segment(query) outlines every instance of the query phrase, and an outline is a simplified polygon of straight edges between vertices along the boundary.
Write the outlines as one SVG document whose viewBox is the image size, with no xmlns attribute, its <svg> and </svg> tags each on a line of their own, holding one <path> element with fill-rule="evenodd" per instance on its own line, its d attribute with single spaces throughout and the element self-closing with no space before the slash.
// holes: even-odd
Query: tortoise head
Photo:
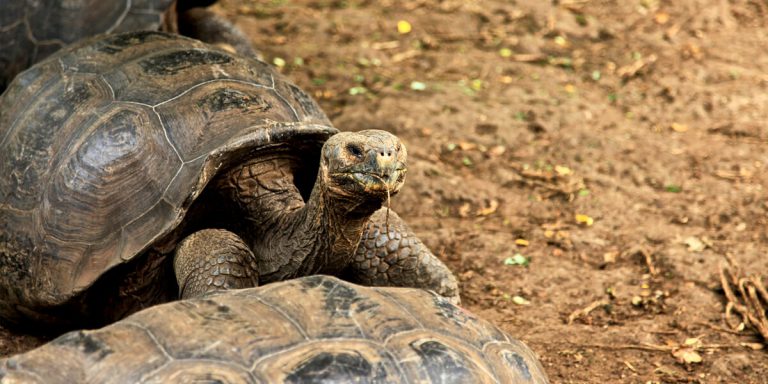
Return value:
<svg viewBox="0 0 768 384">
<path fill-rule="evenodd" d="M 331 137 L 323 146 L 321 159 L 320 170 L 328 191 L 344 197 L 361 197 L 367 199 L 379 199 L 383 201 L 399 191 L 405 180 L 407 152 L 404 146 L 397 137 L 390 133 L 379 130 L 365 130 L 358 132 L 342 132 Z"/>
</svg>

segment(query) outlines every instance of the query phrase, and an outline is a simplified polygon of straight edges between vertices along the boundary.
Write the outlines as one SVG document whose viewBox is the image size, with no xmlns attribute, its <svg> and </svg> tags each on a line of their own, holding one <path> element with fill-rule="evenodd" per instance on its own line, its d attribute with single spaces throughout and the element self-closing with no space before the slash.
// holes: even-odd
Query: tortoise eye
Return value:
<svg viewBox="0 0 768 384">
<path fill-rule="evenodd" d="M 347 147 L 347 151 L 357 158 L 362 158 L 363 154 L 363 152 L 361 148 L 357 145 L 353 144 L 349 144 Z"/>
</svg>

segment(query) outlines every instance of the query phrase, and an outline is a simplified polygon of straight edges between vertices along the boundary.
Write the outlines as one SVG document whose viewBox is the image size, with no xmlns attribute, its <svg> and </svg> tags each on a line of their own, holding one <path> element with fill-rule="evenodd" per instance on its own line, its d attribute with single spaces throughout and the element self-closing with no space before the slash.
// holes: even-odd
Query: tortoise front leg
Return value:
<svg viewBox="0 0 768 384">
<path fill-rule="evenodd" d="M 421 288 L 432 290 L 459 305 L 460 300 L 457 280 L 447 266 L 434 255 L 430 251 L 416 236 L 399 216 L 390 210 L 387 220 L 387 208 L 381 208 L 372 215 L 364 230 L 352 264 L 345 275 L 352 281 L 366 285 L 381 286 L 397 286 Z"/>
<path fill-rule="evenodd" d="M 206 229 L 194 233 L 183 240 L 177 247 L 174 259 L 174 268 L 179 288 L 179 296 L 183 299 L 201 296 L 209 292 L 220 290 L 253 287 L 258 285 L 258 275 L 254 255 L 242 239 L 234 233 L 219 229 Z"/>
</svg>

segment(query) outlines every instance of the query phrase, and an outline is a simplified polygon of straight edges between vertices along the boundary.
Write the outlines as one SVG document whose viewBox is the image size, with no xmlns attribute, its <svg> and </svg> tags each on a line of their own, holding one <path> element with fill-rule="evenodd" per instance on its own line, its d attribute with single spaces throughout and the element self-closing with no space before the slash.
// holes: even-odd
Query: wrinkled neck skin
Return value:
<svg viewBox="0 0 768 384">
<path fill-rule="evenodd" d="M 246 235 L 257 259 L 259 280 L 264 283 L 317 273 L 337 274 L 349 264 L 360 240 L 364 226 L 370 217 L 382 204 L 381 200 L 366 201 L 362 196 L 354 196 L 329 187 L 327 169 L 321 167 L 309 199 L 305 205 L 293 183 L 291 170 L 297 159 L 277 159 L 273 158 L 256 161 L 245 166 L 251 178 L 247 183 L 241 175 L 240 187 L 232 189 L 251 224 Z"/>
<path fill-rule="evenodd" d="M 382 206 L 380 200 L 368 201 L 360 196 L 354 196 L 329 189 L 327 183 L 328 178 L 323 179 L 324 170 L 321 169 L 309 200 L 305 206 L 296 212 L 294 216 L 286 219 L 293 221 L 302 231 L 314 238 L 313 242 L 320 247 L 312 254 L 308 254 L 300 270 L 301 275 L 323 272 L 332 274 L 338 272 L 349 264 L 362 236 L 362 232 L 371 215 Z M 308 249 L 314 248 L 308 245 Z"/>
</svg>

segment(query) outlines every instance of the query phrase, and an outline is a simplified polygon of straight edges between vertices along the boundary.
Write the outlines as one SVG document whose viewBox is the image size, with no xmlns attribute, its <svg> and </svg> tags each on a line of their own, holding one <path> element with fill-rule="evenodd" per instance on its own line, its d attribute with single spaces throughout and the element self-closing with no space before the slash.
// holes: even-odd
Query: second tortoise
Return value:
<svg viewBox="0 0 768 384">
<path fill-rule="evenodd" d="M 484 383 L 545 384 L 548 380 L 534 353 L 526 346 L 491 324 L 451 304 L 440 296 L 415 289 L 362 287 L 328 276 L 311 276 L 249 289 L 213 293 L 206 297 L 170 303 L 147 309 L 100 330 L 71 332 L 36 350 L 0 361 L 0 378 L 8 382 L 55 383 L 370 383 Z"/>
<path fill-rule="evenodd" d="M 2 0 L 0 4 L 0 93 L 4 90 L 15 75 L 67 45 L 98 34 L 150 30 L 161 30 L 179 33 L 211 43 L 227 46 L 242 53 L 250 54 L 254 52 L 241 32 L 225 19 L 204 8 L 212 4 L 214 0 L 37 0 Z"/>
</svg>

